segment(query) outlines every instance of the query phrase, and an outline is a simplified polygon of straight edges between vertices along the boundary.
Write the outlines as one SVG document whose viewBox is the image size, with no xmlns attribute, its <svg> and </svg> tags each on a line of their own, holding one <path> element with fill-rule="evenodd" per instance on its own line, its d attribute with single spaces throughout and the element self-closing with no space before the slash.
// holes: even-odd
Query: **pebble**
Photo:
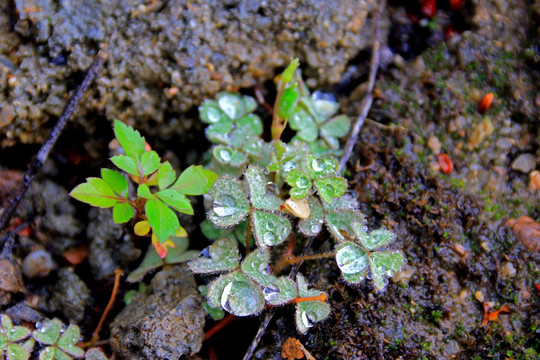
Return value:
<svg viewBox="0 0 540 360">
<path fill-rule="evenodd" d="M 529 186 L 531 190 L 536 190 L 540 189 L 540 171 L 534 170 L 529 175 Z"/>
<path fill-rule="evenodd" d="M 23 273 L 26 277 L 30 279 L 37 278 L 43 278 L 49 275 L 51 271 L 55 269 L 56 265 L 51 257 L 50 252 L 43 250 L 35 250 L 28 254 L 23 261 L 22 268 Z"/>
<path fill-rule="evenodd" d="M 484 300 L 484 296 L 482 292 L 482 291 L 479 290 L 474 293 L 474 295 L 475 299 L 480 302 L 482 303 Z"/>
<path fill-rule="evenodd" d="M 531 170 L 535 169 L 537 160 L 535 156 L 529 153 L 525 153 L 520 155 L 513 161 L 511 166 L 513 170 L 519 171 L 523 173 L 529 173 Z"/>
<path fill-rule="evenodd" d="M 501 276 L 503 278 L 511 278 L 515 277 L 516 273 L 516 269 L 514 267 L 513 263 L 509 262 L 505 262 L 500 268 Z"/>
<path fill-rule="evenodd" d="M 427 142 L 427 146 L 432 150 L 434 154 L 439 154 L 441 150 L 441 144 L 439 140 L 436 136 L 432 135 L 431 135 L 428 140 Z"/>
<path fill-rule="evenodd" d="M 493 131 L 494 127 L 491 121 L 488 117 L 485 117 L 481 123 L 477 125 L 473 133 L 469 139 L 468 144 L 469 149 L 472 150 L 476 148 L 479 144 L 483 142 L 485 138 L 489 136 Z"/>
</svg>

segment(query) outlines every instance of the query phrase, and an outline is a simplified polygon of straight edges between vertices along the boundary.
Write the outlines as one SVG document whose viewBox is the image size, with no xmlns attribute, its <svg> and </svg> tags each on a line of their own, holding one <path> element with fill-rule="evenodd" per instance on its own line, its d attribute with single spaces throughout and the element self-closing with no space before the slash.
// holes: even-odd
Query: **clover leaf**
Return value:
<svg viewBox="0 0 540 360">
<path fill-rule="evenodd" d="M 250 206 L 241 183 L 229 177 L 221 177 L 216 180 L 213 187 L 210 190 L 210 195 L 213 199 L 213 206 L 208 215 L 208 219 L 217 227 L 225 228 L 233 226 L 239 223 L 249 215 Z"/>
<path fill-rule="evenodd" d="M 330 307 L 326 301 L 316 300 L 312 301 L 305 301 L 297 302 L 297 307 L 295 316 L 297 328 L 302 334 L 306 333 L 309 328 L 313 326 L 317 322 L 323 320 L 330 314 Z M 327 298 L 326 294 L 321 291 L 313 289 L 309 289 L 305 279 L 301 274 L 297 274 L 297 278 L 298 296 L 301 298 L 315 298 L 320 297 Z"/>
<path fill-rule="evenodd" d="M 191 260 L 188 265 L 193 272 L 198 273 L 214 273 L 233 270 L 239 265 L 239 256 L 237 242 L 229 238 L 224 238 L 216 241 L 211 245 L 202 251 L 200 257 Z"/>
<path fill-rule="evenodd" d="M 18 343 L 28 338 L 30 332 L 26 327 L 13 325 L 11 319 L 8 315 L 2 314 L 1 317 L 0 340 L 0 356 L 4 355 L 7 360 L 26 360 L 29 358 L 35 343 L 33 339 L 27 339 L 23 344 Z"/>
<path fill-rule="evenodd" d="M 41 324 L 37 328 L 32 334 L 33 338 L 37 341 L 45 345 L 50 345 L 40 351 L 40 359 L 45 360 L 56 360 L 72 359 L 72 357 L 79 358 L 83 357 L 85 353 L 84 350 L 75 345 L 80 341 L 80 330 L 78 326 L 73 324 L 69 325 L 67 329 L 63 330 L 64 326 L 62 322 L 56 318 L 52 320 L 47 320 Z"/>
<path fill-rule="evenodd" d="M 257 285 L 245 275 L 237 270 L 228 274 L 222 276 L 210 283 L 208 290 L 208 300 L 210 304 L 215 307 L 221 307 L 225 310 L 237 316 L 246 316 L 255 314 L 259 312 L 263 309 L 265 302 L 263 294 Z"/>
</svg>

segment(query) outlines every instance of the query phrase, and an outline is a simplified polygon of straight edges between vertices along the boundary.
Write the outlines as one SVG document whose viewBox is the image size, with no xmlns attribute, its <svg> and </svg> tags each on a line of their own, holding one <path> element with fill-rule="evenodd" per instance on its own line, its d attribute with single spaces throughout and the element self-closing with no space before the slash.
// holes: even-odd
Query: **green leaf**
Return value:
<svg viewBox="0 0 540 360">
<path fill-rule="evenodd" d="M 80 184 L 71 191 L 70 196 L 71 196 L 78 200 L 89 204 L 93 206 L 104 208 L 112 207 L 117 202 L 123 199 L 118 197 L 110 186 L 101 178 L 95 178 L 87 178 L 87 182 Z"/>
<path fill-rule="evenodd" d="M 128 196 L 128 183 L 124 175 L 116 171 L 104 168 L 101 171 L 101 175 L 104 181 L 112 188 L 115 193 L 124 197 Z"/>
<path fill-rule="evenodd" d="M 277 140 L 273 142 L 274 148 L 274 152 L 278 160 L 281 160 L 283 157 L 287 149 L 285 144 L 280 140 Z"/>
<path fill-rule="evenodd" d="M 305 110 L 301 108 L 297 111 L 290 117 L 289 122 L 290 127 L 297 132 L 296 137 L 303 141 L 308 142 L 312 142 L 316 140 L 318 136 L 318 128 L 315 122 L 311 116 Z"/>
<path fill-rule="evenodd" d="M 199 112 L 201 120 L 208 124 L 214 124 L 230 120 L 223 110 L 222 111 L 217 102 L 213 100 L 205 100 L 199 108 Z"/>
<path fill-rule="evenodd" d="M 278 116 L 283 119 L 288 118 L 295 112 L 298 102 L 298 87 L 296 81 L 284 89 L 278 102 L 277 111 Z"/>
<path fill-rule="evenodd" d="M 333 202 L 334 198 L 342 196 L 347 190 L 347 182 L 344 178 L 336 177 L 327 177 L 314 180 L 314 184 L 321 198 L 325 201 L 329 203 Z"/>
<path fill-rule="evenodd" d="M 256 240 L 259 247 L 275 246 L 286 240 L 291 231 L 291 225 L 288 219 L 283 216 L 258 210 L 253 212 L 253 227 Z"/>
<path fill-rule="evenodd" d="M 9 342 L 17 342 L 23 340 L 29 336 L 29 331 L 26 327 L 22 326 L 13 326 L 10 318 L 6 315 L 2 315 L 2 321 L 4 330 L 6 335 Z"/>
<path fill-rule="evenodd" d="M 299 228 L 300 232 L 306 236 L 314 236 L 318 235 L 322 228 L 324 217 L 324 212 L 323 208 L 318 200 L 314 196 L 310 196 L 307 198 L 310 209 L 310 216 L 306 219 L 301 220 L 299 223 Z"/>
<path fill-rule="evenodd" d="M 206 274 L 234 270 L 239 264 L 238 260 L 239 256 L 237 242 L 229 238 L 224 238 L 218 240 L 201 252 L 201 256 L 190 261 L 188 265 L 193 272 Z"/>
<path fill-rule="evenodd" d="M 366 233 L 361 224 L 354 224 L 354 230 L 359 240 L 366 249 L 370 250 L 374 250 L 382 247 L 388 244 L 394 240 L 395 235 L 391 232 L 385 229 L 379 229 L 372 231 L 368 236 Z"/>
<path fill-rule="evenodd" d="M 89 349 L 88 349 L 85 356 L 85 360 L 108 360 L 104 353 L 98 348 L 91 348 Z"/>
<path fill-rule="evenodd" d="M 152 199 L 147 201 L 145 205 L 145 212 L 151 227 L 158 240 L 159 244 L 171 237 L 175 235 L 176 231 L 180 226 L 177 216 L 168 206 L 161 201 L 156 199 Z"/>
<path fill-rule="evenodd" d="M 182 213 L 187 213 L 185 214 L 193 215 L 193 209 L 188 198 L 186 196 L 175 189 L 171 188 L 172 189 L 166 189 L 160 191 L 154 194 L 165 203 L 174 209 Z"/>
<path fill-rule="evenodd" d="M 307 167 L 309 176 L 313 179 L 316 179 L 329 176 L 331 175 L 335 175 L 338 167 L 338 162 L 334 158 L 330 157 L 319 159 L 311 155 L 307 155 Z"/>
<path fill-rule="evenodd" d="M 209 220 L 204 220 L 200 223 L 200 227 L 203 234 L 207 239 L 211 240 L 215 240 L 223 236 L 223 235 L 228 231 L 214 226 Z"/>
<path fill-rule="evenodd" d="M 239 94 L 228 92 L 222 92 L 217 94 L 216 98 L 220 108 L 233 120 L 237 119 L 241 117 L 247 113 L 246 103 L 243 97 Z"/>
<path fill-rule="evenodd" d="M 299 60 L 298 58 L 294 58 L 292 59 L 291 59 L 290 63 L 287 67 L 283 72 L 281 78 L 282 82 L 285 83 L 292 81 L 295 72 L 299 65 Z"/>
<path fill-rule="evenodd" d="M 245 153 L 223 145 L 218 146 L 214 147 L 213 152 L 214 157 L 222 164 L 228 164 L 232 166 L 237 167 L 241 166 L 246 163 L 248 159 Z"/>
<path fill-rule="evenodd" d="M 249 213 L 250 206 L 246 198 L 244 190 L 240 183 L 228 177 L 221 177 L 215 181 L 214 185 L 210 190 L 210 194 L 213 199 L 213 207 L 208 214 L 208 218 L 216 227 L 226 228 L 237 224 L 244 220 Z"/>
<path fill-rule="evenodd" d="M 154 151 L 146 151 L 142 154 L 141 159 L 141 173 L 145 176 L 149 175 L 156 171 L 160 166 L 160 158 L 158 154 Z"/>
<path fill-rule="evenodd" d="M 339 107 L 339 103 L 336 99 L 335 95 L 332 93 L 319 91 L 315 91 L 311 96 L 311 100 L 313 105 L 313 109 L 319 114 L 320 114 L 323 119 L 327 119 L 338 111 Z"/>
<path fill-rule="evenodd" d="M 378 290 L 383 290 L 388 283 L 388 281 L 385 276 L 391 277 L 398 271 L 400 270 L 403 264 L 404 260 L 402 254 L 397 251 L 389 252 L 383 251 L 371 253 L 370 258 L 370 267 L 372 275 L 372 279 L 374 283 Z"/>
<path fill-rule="evenodd" d="M 141 136 L 139 132 L 127 125 L 118 120 L 114 120 L 114 130 L 115 136 L 119 143 L 122 148 L 128 157 L 135 159 L 139 159 L 145 150 L 145 139 Z"/>
<path fill-rule="evenodd" d="M 269 304 L 277 306 L 278 305 L 282 305 L 288 303 L 294 299 L 298 296 L 297 290 L 295 282 L 291 279 L 287 277 L 279 277 L 275 286 L 269 286 L 264 288 L 263 292 L 265 299 Z"/>
<path fill-rule="evenodd" d="M 155 198 L 154 194 L 152 194 L 147 184 L 140 184 L 138 187 L 137 192 L 137 196 L 150 200 L 155 199 Z"/>
<path fill-rule="evenodd" d="M 270 259 L 270 254 L 268 248 L 259 248 L 247 255 L 242 263 L 241 268 L 244 274 L 248 276 L 257 283 L 265 287 L 270 287 L 277 288 L 277 277 L 273 276 L 270 269 L 269 265 Z"/>
<path fill-rule="evenodd" d="M 353 229 L 353 223 L 364 224 L 364 216 L 361 212 L 352 210 L 338 210 L 336 211 L 327 211 L 326 218 L 325 218 L 327 226 L 331 234 L 337 241 L 337 242 L 350 241 L 355 239 L 355 233 Z"/>
<path fill-rule="evenodd" d="M 265 302 L 264 297 L 261 291 L 254 282 L 250 280 L 247 276 L 237 271 L 224 275 L 210 283 L 208 290 L 208 295 L 209 303 L 215 307 L 219 306 L 225 310 L 237 316 L 247 316 L 255 314 L 261 311 L 264 307 Z"/>
<path fill-rule="evenodd" d="M 325 319 L 330 314 L 330 308 L 327 302 L 322 302 L 317 300 L 315 301 L 308 301 L 298 302 L 295 317 L 298 330 L 303 334 L 317 322 Z M 313 297 L 320 296 L 324 292 L 313 289 L 308 289 L 307 283 L 302 275 L 298 273 L 297 278 L 298 293 L 299 297 Z"/>
<path fill-rule="evenodd" d="M 350 127 L 350 122 L 349 118 L 345 115 L 340 115 L 333 118 L 321 126 L 321 134 L 322 136 L 332 148 L 339 148 L 339 142 L 336 138 L 341 138 L 347 135 L 349 131 Z"/>
<path fill-rule="evenodd" d="M 262 209 L 279 211 L 283 201 L 273 194 L 269 194 L 267 191 L 267 184 L 268 182 L 266 176 L 261 168 L 252 165 L 246 170 L 245 175 L 248 185 L 250 193 L 251 202 L 253 206 L 258 209 Z"/>
<path fill-rule="evenodd" d="M 198 164 L 198 166 L 192 165 L 183 171 L 173 186 L 174 189 L 183 194 L 188 195 L 202 195 L 208 193 L 211 188 L 218 177 L 213 171 L 207 170 Z"/>
<path fill-rule="evenodd" d="M 338 266 L 343 274 L 353 275 L 364 272 L 369 264 L 368 254 L 358 245 L 352 242 L 345 242 L 336 247 L 336 262 Z"/>
<path fill-rule="evenodd" d="M 263 125 L 260 117 L 254 114 L 248 114 L 238 119 L 236 123 L 237 129 L 245 129 L 248 135 L 260 136 L 263 132 Z"/>
<path fill-rule="evenodd" d="M 128 222 L 133 216 L 134 215 L 134 211 L 130 204 L 126 202 L 117 202 L 113 207 L 113 220 L 114 222 L 119 224 Z"/>
<path fill-rule="evenodd" d="M 161 165 L 159 169 L 157 174 L 158 184 L 159 189 L 162 190 L 166 188 L 174 182 L 176 178 L 176 173 L 171 164 L 167 161 Z"/>
<path fill-rule="evenodd" d="M 6 335 L 1 331 L 0 332 L 0 356 L 4 355 L 4 352 L 8 343 Z"/>
<path fill-rule="evenodd" d="M 68 354 L 74 357 L 79 358 L 84 356 L 85 351 L 76 345 L 80 340 L 80 330 L 78 326 L 71 323 L 68 328 L 64 331 L 57 343 L 58 347 Z"/>
<path fill-rule="evenodd" d="M 223 319 L 225 315 L 224 311 L 219 307 L 215 307 L 211 305 L 207 302 L 206 301 L 202 303 L 203 310 L 204 309 L 206 314 L 210 316 L 213 320 L 217 321 Z"/>
<path fill-rule="evenodd" d="M 125 155 L 116 155 L 109 159 L 117 166 L 117 167 L 131 175 L 138 176 L 140 175 L 137 166 L 137 164 L 134 159 L 129 157 Z"/>
<path fill-rule="evenodd" d="M 61 330 L 63 326 L 62 322 L 58 319 L 51 320 L 46 320 L 39 326 L 37 328 L 32 334 L 32 336 L 34 339 L 42 344 L 48 345 L 52 345 L 56 344 L 59 338 Z"/>
<path fill-rule="evenodd" d="M 207 137 L 211 142 L 216 143 L 222 143 L 228 140 L 227 134 L 231 132 L 234 126 L 233 120 L 232 120 L 227 117 L 226 120 L 221 121 L 217 123 L 213 124 L 206 128 L 205 132 Z"/>
<path fill-rule="evenodd" d="M 304 172 L 297 169 L 292 169 L 288 174 L 286 179 L 287 183 L 291 186 L 290 196 L 295 199 L 301 199 L 307 197 L 311 189 L 311 184 L 312 184 L 311 180 L 308 175 Z"/>
<path fill-rule="evenodd" d="M 7 349 L 6 359 L 9 360 L 26 360 L 28 359 L 30 355 L 28 351 L 20 345 L 18 344 L 10 344 Z"/>
</svg>

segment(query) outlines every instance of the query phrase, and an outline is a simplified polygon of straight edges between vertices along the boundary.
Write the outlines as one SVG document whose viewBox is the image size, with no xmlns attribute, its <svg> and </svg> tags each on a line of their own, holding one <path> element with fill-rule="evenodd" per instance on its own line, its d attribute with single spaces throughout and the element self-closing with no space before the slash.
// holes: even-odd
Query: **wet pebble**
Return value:
<svg viewBox="0 0 540 360">
<path fill-rule="evenodd" d="M 516 273 L 516 270 L 512 262 L 505 262 L 499 269 L 501 277 L 504 278 L 511 278 L 515 277 Z"/>
<path fill-rule="evenodd" d="M 51 271 L 55 269 L 56 265 L 51 256 L 49 252 L 44 250 L 35 250 L 28 254 L 23 261 L 22 268 L 23 273 L 26 277 L 31 279 L 38 278 L 43 278 L 49 275 Z"/>
</svg>

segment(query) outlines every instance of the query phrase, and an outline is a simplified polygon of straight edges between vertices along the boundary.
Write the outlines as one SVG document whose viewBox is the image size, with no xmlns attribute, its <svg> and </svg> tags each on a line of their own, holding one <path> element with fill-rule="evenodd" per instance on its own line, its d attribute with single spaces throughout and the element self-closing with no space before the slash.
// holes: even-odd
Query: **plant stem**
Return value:
<svg viewBox="0 0 540 360">
<path fill-rule="evenodd" d="M 326 294 L 325 293 L 321 293 L 321 294 L 317 296 L 307 297 L 299 297 L 294 299 L 289 302 L 292 303 L 297 303 L 311 301 L 319 301 L 322 303 L 326 302 L 327 298 L 328 298 Z"/>
<path fill-rule="evenodd" d="M 225 327 L 230 323 L 238 317 L 232 314 L 229 314 L 229 315 L 220 321 L 210 329 L 204 334 L 203 341 L 207 340 L 218 332 Z"/>
<path fill-rule="evenodd" d="M 278 105 L 280 100 L 286 84 L 282 82 L 279 89 L 274 105 L 273 112 L 273 116 L 271 130 L 271 135 L 273 140 L 279 140 L 284 129 L 284 125 L 280 123 L 280 119 L 278 115 Z"/>
<path fill-rule="evenodd" d="M 288 265 L 297 263 L 303 261 L 316 260 L 320 259 L 333 257 L 335 256 L 335 252 L 328 252 L 330 253 L 317 254 L 298 256 L 300 257 L 290 257 L 282 259 L 288 264 Z"/>
</svg>

